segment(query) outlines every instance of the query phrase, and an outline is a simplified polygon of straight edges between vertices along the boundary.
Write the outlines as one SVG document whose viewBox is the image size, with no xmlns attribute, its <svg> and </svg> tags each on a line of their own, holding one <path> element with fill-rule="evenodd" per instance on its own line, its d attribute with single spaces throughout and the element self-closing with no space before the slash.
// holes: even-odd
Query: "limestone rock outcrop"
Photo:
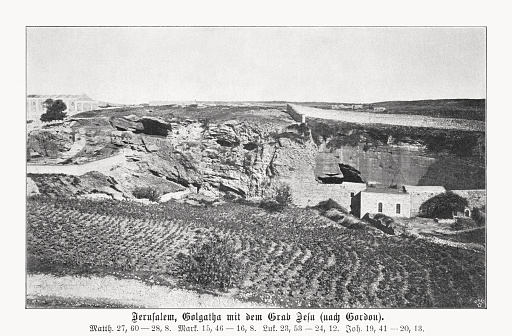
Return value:
<svg viewBox="0 0 512 336">
<path fill-rule="evenodd" d="M 170 123 L 160 118 L 148 116 L 145 116 L 140 119 L 140 123 L 142 123 L 144 133 L 150 135 L 157 135 L 166 136 L 172 128 Z"/>
<path fill-rule="evenodd" d="M 144 131 L 144 127 L 142 123 L 138 121 L 134 121 L 123 117 L 111 117 L 110 120 L 111 125 L 115 128 L 120 131 L 130 131 L 139 133 Z"/>
<path fill-rule="evenodd" d="M 291 188 L 300 188 L 304 180 L 315 182 L 313 170 L 317 148 L 313 141 L 309 138 L 293 136 L 293 129 L 288 127 L 295 124 L 276 125 L 271 123 L 263 124 L 253 121 L 228 120 L 217 124 L 190 120 L 173 120 L 168 122 L 159 118 L 134 116 L 129 118 L 111 118 L 111 123 L 117 130 L 110 129 L 106 134 L 114 145 L 123 153 L 126 161 L 122 164 L 116 164 L 103 174 L 93 173 L 76 177 L 56 175 L 45 180 L 34 176 L 34 181 L 46 194 L 79 195 L 102 193 L 114 198 L 133 198 L 132 190 L 139 186 L 153 186 L 163 195 L 169 194 L 166 198 L 190 198 L 196 196 L 216 198 L 226 195 L 248 198 L 259 198 L 268 196 L 278 184 L 284 181 L 290 184 Z M 134 128 L 139 121 L 145 130 L 136 135 Z"/>
<path fill-rule="evenodd" d="M 66 196 L 76 196 L 88 194 L 104 194 L 116 199 L 123 199 L 123 193 L 118 187 L 118 183 L 111 177 L 98 172 L 90 172 L 80 176 L 75 176 L 60 174 L 29 174 L 29 176 L 35 183 L 41 194 L 57 197 Z"/>
</svg>

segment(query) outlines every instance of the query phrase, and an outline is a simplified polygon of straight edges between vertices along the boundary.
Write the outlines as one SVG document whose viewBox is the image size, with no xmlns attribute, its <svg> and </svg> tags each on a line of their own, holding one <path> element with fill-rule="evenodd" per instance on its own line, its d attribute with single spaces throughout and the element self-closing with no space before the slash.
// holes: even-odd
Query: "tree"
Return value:
<svg viewBox="0 0 512 336">
<path fill-rule="evenodd" d="M 46 113 L 42 114 L 40 118 L 40 120 L 44 122 L 56 120 L 61 120 L 65 118 L 67 114 L 63 112 L 67 109 L 67 108 L 66 104 L 61 100 L 54 100 L 50 98 L 43 102 L 43 104 L 46 109 Z"/>
<path fill-rule="evenodd" d="M 468 205 L 468 200 L 450 191 L 437 195 L 429 199 L 423 203 L 420 207 L 420 211 L 428 217 L 435 218 L 443 218 L 445 219 L 453 217 L 453 212 L 458 211 L 462 212 Z"/>
</svg>

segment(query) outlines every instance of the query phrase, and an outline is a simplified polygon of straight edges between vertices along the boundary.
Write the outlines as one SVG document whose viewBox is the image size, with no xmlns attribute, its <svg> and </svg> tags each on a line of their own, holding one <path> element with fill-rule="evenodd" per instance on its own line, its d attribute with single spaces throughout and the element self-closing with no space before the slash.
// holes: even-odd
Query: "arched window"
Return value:
<svg viewBox="0 0 512 336">
<path fill-rule="evenodd" d="M 469 209 L 465 209 L 464 214 L 465 217 L 470 217 L 470 210 Z"/>
<path fill-rule="evenodd" d="M 378 212 L 381 213 L 383 209 L 383 206 L 381 202 L 379 202 L 378 205 Z"/>
<path fill-rule="evenodd" d="M 396 213 L 399 214 L 401 213 L 401 205 L 400 204 L 396 204 Z"/>
</svg>

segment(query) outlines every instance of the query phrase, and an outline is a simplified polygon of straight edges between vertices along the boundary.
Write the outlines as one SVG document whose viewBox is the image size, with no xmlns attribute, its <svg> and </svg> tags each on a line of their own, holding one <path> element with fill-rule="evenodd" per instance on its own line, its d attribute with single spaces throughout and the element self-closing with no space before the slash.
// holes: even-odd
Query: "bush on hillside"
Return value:
<svg viewBox="0 0 512 336">
<path fill-rule="evenodd" d="M 485 216 L 479 208 L 475 207 L 474 206 L 471 212 L 471 218 L 476 222 L 478 226 L 485 226 Z"/>
<path fill-rule="evenodd" d="M 468 200 L 450 191 L 437 195 L 429 199 L 423 203 L 420 207 L 420 211 L 424 216 L 432 218 L 439 218 L 446 219 L 453 218 L 453 213 L 458 211 L 461 212 L 468 206 Z"/>
<path fill-rule="evenodd" d="M 275 201 L 279 204 L 283 206 L 287 206 L 292 203 L 291 189 L 289 185 L 284 183 L 283 182 L 276 190 Z"/>
<path fill-rule="evenodd" d="M 191 284 L 198 285 L 206 289 L 215 289 L 226 290 L 240 284 L 243 279 L 245 273 L 245 269 L 244 265 L 236 255 L 234 243 L 225 238 L 215 237 L 197 243 L 189 250 L 189 254 L 180 253 L 178 256 L 177 274 L 185 281 Z"/>
<path fill-rule="evenodd" d="M 261 201 L 259 207 L 264 209 L 270 212 L 277 212 L 282 210 L 291 204 L 292 200 L 291 189 L 289 185 L 285 183 L 282 183 L 277 186 L 273 195 L 269 198 L 267 198 Z"/>
<path fill-rule="evenodd" d="M 137 198 L 138 199 L 149 199 L 150 201 L 157 202 L 159 201 L 161 196 L 159 191 L 154 187 L 150 186 L 146 186 L 148 187 L 136 187 L 132 192 L 133 196 Z"/>
</svg>

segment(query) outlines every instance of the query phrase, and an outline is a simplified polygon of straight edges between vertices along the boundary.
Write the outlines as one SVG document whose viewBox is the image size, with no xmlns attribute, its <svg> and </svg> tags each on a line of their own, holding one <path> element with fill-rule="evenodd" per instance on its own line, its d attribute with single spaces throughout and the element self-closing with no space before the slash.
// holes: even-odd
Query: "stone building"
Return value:
<svg viewBox="0 0 512 336">
<path fill-rule="evenodd" d="M 42 114 L 46 112 L 45 108 L 43 104 L 47 99 L 61 100 L 65 103 L 67 108 L 65 111 L 69 116 L 77 113 L 94 110 L 98 109 L 99 102 L 93 100 L 85 94 L 79 95 L 37 95 L 33 94 L 27 96 L 27 120 L 39 121 Z"/>
<path fill-rule="evenodd" d="M 363 217 L 366 213 L 373 214 L 381 213 L 391 217 L 402 217 L 409 218 L 418 216 L 420 213 L 420 207 L 423 202 L 434 196 L 445 192 L 445 188 L 441 186 L 415 186 L 405 185 L 401 188 L 393 188 L 369 187 L 352 197 L 351 205 L 352 213 L 359 217 Z"/>
<path fill-rule="evenodd" d="M 398 189 L 374 187 L 369 187 L 356 196 L 357 201 L 359 201 L 359 213 L 355 214 L 360 217 L 364 216 L 366 213 L 373 214 L 381 213 L 391 217 L 404 217 L 408 218 L 411 217 L 411 195 L 403 189 Z M 357 207 L 353 207 L 353 211 L 357 211 Z"/>
</svg>

